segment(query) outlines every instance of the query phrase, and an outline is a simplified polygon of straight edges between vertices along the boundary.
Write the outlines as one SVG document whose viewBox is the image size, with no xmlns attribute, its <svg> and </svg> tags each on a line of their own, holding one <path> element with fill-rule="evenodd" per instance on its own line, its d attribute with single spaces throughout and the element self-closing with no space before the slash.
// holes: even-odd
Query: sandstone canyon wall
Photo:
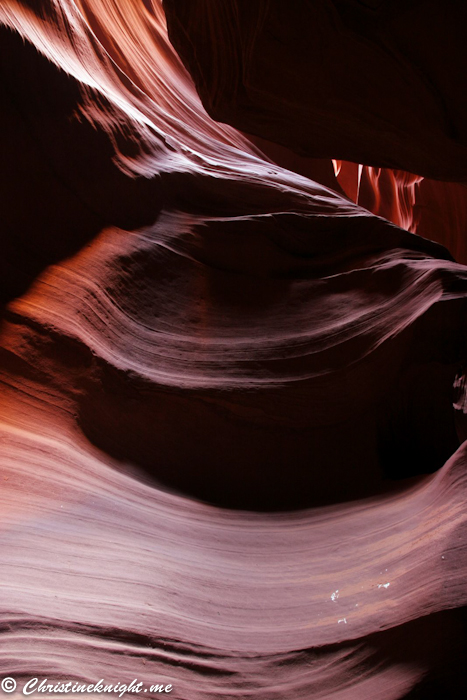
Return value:
<svg viewBox="0 0 467 700">
<path fill-rule="evenodd" d="M 467 444 L 465 380 L 467 292 L 466 197 L 465 6 L 455 1 L 371 2 L 344 0 L 288 3 L 232 0 L 3 0 L 0 5 L 0 71 L 2 152 L 0 274 L 1 625 L 0 676 L 15 678 L 17 698 L 28 680 L 144 683 L 145 697 L 160 697 L 150 684 L 170 684 L 176 700 L 234 699 L 373 700 L 464 698 L 466 692 Z"/>
</svg>

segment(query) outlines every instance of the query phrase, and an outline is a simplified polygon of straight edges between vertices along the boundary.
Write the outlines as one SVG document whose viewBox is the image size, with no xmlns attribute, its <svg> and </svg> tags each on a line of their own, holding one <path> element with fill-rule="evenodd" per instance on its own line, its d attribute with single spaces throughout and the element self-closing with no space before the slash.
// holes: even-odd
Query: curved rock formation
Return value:
<svg viewBox="0 0 467 700">
<path fill-rule="evenodd" d="M 161 697 L 150 684 L 171 684 L 173 698 L 340 699 L 461 698 L 467 689 L 465 620 L 467 555 L 465 386 L 467 270 L 436 241 L 449 242 L 444 231 L 421 238 L 356 204 L 354 174 L 335 182 L 331 161 L 320 162 L 320 151 L 304 162 L 267 141 L 273 136 L 265 129 L 255 141 L 206 115 L 189 75 L 169 42 L 160 2 L 7 0 L 0 6 L 3 111 L 6 156 L 3 169 L 2 288 L 0 437 L 2 478 L 1 580 L 2 585 L 0 671 L 18 681 L 17 698 L 26 680 L 145 683 L 146 697 Z M 464 176 L 455 168 L 462 145 L 451 143 L 452 159 L 441 129 L 429 158 L 446 148 L 437 176 Z M 228 4 L 205 5 L 217 37 L 229 29 L 217 15 Z M 352 148 L 362 163 L 370 146 L 356 130 Z M 416 160 L 425 146 L 422 136 L 410 146 Z M 300 122 L 290 132 L 300 140 Z"/>
</svg>

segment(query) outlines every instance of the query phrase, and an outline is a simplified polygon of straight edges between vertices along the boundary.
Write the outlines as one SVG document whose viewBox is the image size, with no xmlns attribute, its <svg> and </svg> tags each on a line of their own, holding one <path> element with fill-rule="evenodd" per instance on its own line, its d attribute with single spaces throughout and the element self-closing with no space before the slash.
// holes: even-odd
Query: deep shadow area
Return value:
<svg viewBox="0 0 467 700">
<path fill-rule="evenodd" d="M 89 121 L 82 112 L 83 100 L 82 87 L 77 80 L 63 72 L 17 34 L 2 26 L 0 32 L 0 128 L 2 135 L 2 166 L 0 174 L 0 209 L 2 213 L 0 232 L 0 301 L 2 305 L 25 292 L 33 280 L 49 265 L 74 254 L 91 241 L 105 226 L 114 225 L 125 229 L 141 226 L 154 221 L 160 208 L 159 180 L 125 175 L 115 162 L 115 150 L 110 136 L 101 125 Z M 96 113 L 105 113 L 110 104 L 97 91 L 86 88 L 95 105 Z M 130 151 L 136 147 L 129 125 L 127 135 L 119 134 L 119 146 Z M 122 121 L 129 123 L 129 119 L 122 114 Z"/>
<path fill-rule="evenodd" d="M 348 0 L 324 0 L 317 2 L 275 3 L 268 0 L 226 0 L 222 4 L 214 0 L 163 0 L 170 39 L 193 78 L 206 110 L 216 120 L 289 148 L 301 156 L 341 159 L 368 165 L 396 168 L 441 180 L 466 181 L 466 64 L 463 31 L 467 18 L 465 3 L 440 0 L 400 0 L 388 2 Z"/>
</svg>

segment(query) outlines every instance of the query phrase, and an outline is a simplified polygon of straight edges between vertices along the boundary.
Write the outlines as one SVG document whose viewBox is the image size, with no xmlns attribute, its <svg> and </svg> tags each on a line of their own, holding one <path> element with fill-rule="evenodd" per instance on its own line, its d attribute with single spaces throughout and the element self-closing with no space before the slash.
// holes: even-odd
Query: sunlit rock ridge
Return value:
<svg viewBox="0 0 467 700">
<path fill-rule="evenodd" d="M 0 121 L 2 133 L 0 378 L 1 616 L 0 676 L 17 680 L 16 698 L 27 680 L 145 683 L 145 697 L 162 697 L 150 684 L 171 684 L 176 700 L 225 700 L 465 698 L 467 574 L 466 318 L 467 308 L 465 77 L 465 10 L 462 3 L 325 1 L 293 4 L 231 0 L 3 0 L 0 6 Z"/>
</svg>

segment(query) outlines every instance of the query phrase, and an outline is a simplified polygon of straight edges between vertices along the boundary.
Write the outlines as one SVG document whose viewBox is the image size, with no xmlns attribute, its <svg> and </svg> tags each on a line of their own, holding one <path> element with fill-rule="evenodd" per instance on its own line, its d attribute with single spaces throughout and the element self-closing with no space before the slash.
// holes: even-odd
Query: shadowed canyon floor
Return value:
<svg viewBox="0 0 467 700">
<path fill-rule="evenodd" d="M 375 104 L 370 136 L 354 127 L 355 114 L 349 106 L 345 132 L 336 132 L 347 111 L 339 104 L 322 153 L 309 138 L 298 155 L 295 141 L 303 138 L 303 112 L 290 109 L 290 124 L 262 113 L 256 88 L 230 114 L 223 92 L 241 54 L 245 77 L 254 75 L 264 27 L 283 27 L 269 3 L 257 3 L 269 20 L 255 25 L 241 2 L 165 2 L 171 35 L 208 107 L 212 85 L 224 119 L 255 138 L 212 120 L 206 113 L 189 74 L 169 41 L 161 2 L 6 0 L 0 7 L 1 124 L 5 143 L 2 176 L 0 376 L 1 524 L 0 675 L 17 679 L 16 698 L 27 679 L 157 683 L 174 685 L 170 696 L 182 700 L 208 698 L 374 700 L 462 698 L 467 691 L 467 529 L 466 356 L 467 274 L 464 233 L 467 210 L 462 135 L 453 131 L 461 110 L 454 97 L 442 126 L 430 111 L 425 132 L 406 149 L 400 120 L 416 134 L 420 113 L 391 112 L 392 138 L 377 140 L 383 104 L 377 96 L 357 108 Z M 228 52 L 206 74 L 203 51 L 195 52 L 200 26 L 216 39 L 229 32 Z M 265 84 L 263 98 L 281 108 L 296 102 L 293 84 L 286 102 L 280 78 L 275 96 Z M 349 3 L 322 3 L 316 7 L 346 6 L 346 27 L 355 27 Z M 405 57 L 416 87 L 415 54 Z M 291 14 L 288 41 L 301 27 Z M 376 166 L 411 167 L 417 176 Z M 433 152 L 426 154 L 427 137 L 433 136 Z M 337 159 L 353 156 L 366 166 Z M 350 147 L 339 149 L 333 133 Z"/>
</svg>

